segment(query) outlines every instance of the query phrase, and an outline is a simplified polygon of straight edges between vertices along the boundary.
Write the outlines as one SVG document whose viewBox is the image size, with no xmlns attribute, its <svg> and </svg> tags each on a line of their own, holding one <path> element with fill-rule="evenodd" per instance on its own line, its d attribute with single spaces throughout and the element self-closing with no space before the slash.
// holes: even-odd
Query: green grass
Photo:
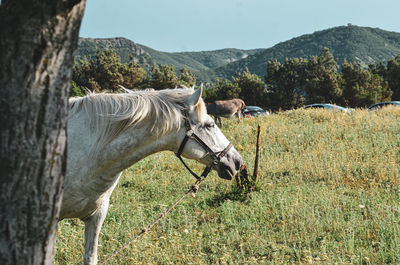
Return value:
<svg viewBox="0 0 400 265">
<path fill-rule="evenodd" d="M 400 264 L 400 111 L 395 109 L 373 112 L 358 110 L 349 114 L 320 110 L 297 110 L 246 120 L 239 124 L 234 120 L 226 121 L 222 130 L 235 146 L 252 173 L 255 148 L 257 124 L 261 125 L 261 155 L 258 190 L 250 193 L 245 197 L 235 193 L 235 183 L 221 180 L 214 171 L 201 186 L 196 198 L 188 197 L 155 227 L 113 259 L 110 264 L 339 264 Z M 111 198 L 111 206 L 102 229 L 99 246 L 99 261 L 103 260 L 151 222 L 195 181 L 171 153 L 158 153 L 141 161 L 125 171 Z M 83 246 L 83 222 L 76 220 L 65 220 L 59 223 L 56 251 L 56 264 L 82 264 Z M 193 161 L 192 166 L 200 173 L 203 167 Z"/>
</svg>

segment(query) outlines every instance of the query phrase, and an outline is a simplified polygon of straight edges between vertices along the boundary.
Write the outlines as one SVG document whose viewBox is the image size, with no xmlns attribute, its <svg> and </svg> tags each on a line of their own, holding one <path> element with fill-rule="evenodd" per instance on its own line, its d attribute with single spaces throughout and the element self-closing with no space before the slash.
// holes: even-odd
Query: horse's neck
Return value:
<svg viewBox="0 0 400 265">
<path fill-rule="evenodd" d="M 142 128 L 134 129 L 129 129 L 104 147 L 102 151 L 96 156 L 100 164 L 109 165 L 105 166 L 101 169 L 104 172 L 118 172 L 128 167 L 142 159 L 154 153 L 166 150 L 173 150 L 173 133 L 168 133 L 161 136 L 153 132 L 147 126 Z"/>
<path fill-rule="evenodd" d="M 69 120 L 68 131 L 68 159 L 67 174 L 85 174 L 88 176 L 81 176 L 81 178 L 102 176 L 102 178 L 111 178 L 119 172 L 123 170 L 147 156 L 160 151 L 174 149 L 173 137 L 174 133 L 170 133 L 160 136 L 150 131 L 150 125 L 139 128 L 129 128 L 120 134 L 109 143 L 97 150 L 92 154 L 90 153 L 93 147 L 95 136 L 89 127 L 88 123 L 83 114 L 73 119 Z"/>
</svg>

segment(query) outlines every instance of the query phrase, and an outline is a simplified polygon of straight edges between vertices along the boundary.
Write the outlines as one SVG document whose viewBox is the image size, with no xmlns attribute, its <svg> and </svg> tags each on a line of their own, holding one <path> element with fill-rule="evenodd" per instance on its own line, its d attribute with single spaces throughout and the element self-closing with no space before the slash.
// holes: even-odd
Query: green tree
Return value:
<svg viewBox="0 0 400 265">
<path fill-rule="evenodd" d="M 386 78 L 387 74 L 387 69 L 385 65 L 381 62 L 377 63 L 379 64 L 372 64 L 368 65 L 369 70 L 374 74 L 378 74 L 380 76 L 385 80 L 388 78 Z"/>
<path fill-rule="evenodd" d="M 220 98 L 223 99 L 228 99 L 239 98 L 241 93 L 241 88 L 240 88 L 238 83 L 236 82 L 232 82 L 228 80 L 226 80 L 224 84 L 224 86 L 222 90 L 220 90 Z"/>
<path fill-rule="evenodd" d="M 203 98 L 205 102 L 213 102 L 213 101 L 221 99 L 220 96 L 220 92 L 222 89 L 223 85 L 223 81 L 217 78 L 215 82 L 216 83 L 210 83 L 208 87 L 207 85 L 203 91 Z"/>
<path fill-rule="evenodd" d="M 153 64 L 151 75 L 151 79 L 149 83 L 151 87 L 157 90 L 172 88 L 185 86 L 189 87 L 194 86 L 196 82 L 196 78 L 194 74 L 188 69 L 184 68 L 180 70 L 180 74 L 179 77 L 175 71 L 174 65 L 162 65 L 158 66 Z"/>
<path fill-rule="evenodd" d="M 194 86 L 196 83 L 196 76 L 189 70 L 185 68 L 183 68 L 180 70 L 179 81 L 180 79 L 180 84 L 189 87 Z"/>
<path fill-rule="evenodd" d="M 174 66 L 172 65 L 164 65 L 156 66 L 158 65 L 153 65 L 151 76 L 150 84 L 152 88 L 158 90 L 177 87 L 179 85 L 178 78 L 175 72 Z"/>
<path fill-rule="evenodd" d="M 138 64 L 131 61 L 128 65 L 124 64 L 124 65 L 121 70 L 122 70 L 123 81 L 122 85 L 126 88 L 130 89 L 134 89 L 141 88 L 146 84 L 147 80 L 147 74 L 145 70 Z"/>
<path fill-rule="evenodd" d="M 102 53 L 98 52 L 96 59 L 97 62 L 95 72 L 96 80 L 101 86 L 103 90 L 111 90 L 111 91 L 119 89 L 118 84 L 122 84 L 124 80 L 123 75 L 122 77 L 123 66 L 121 62 L 121 58 L 113 51 L 109 50 L 102 51 Z"/>
<path fill-rule="evenodd" d="M 301 78 L 304 74 L 305 68 L 308 61 L 302 58 L 295 58 L 293 59 L 286 59 L 283 64 L 275 60 L 267 62 L 267 73 L 265 80 L 269 92 L 268 96 L 269 106 L 273 109 L 289 109 L 303 105 L 305 100 L 305 93 L 302 89 L 303 83 L 303 79 Z"/>
<path fill-rule="evenodd" d="M 72 79 L 76 86 L 79 86 L 86 87 L 91 90 L 94 91 L 91 87 L 88 86 L 89 79 L 94 77 L 93 76 L 93 72 L 94 72 L 92 68 L 94 63 L 91 58 L 90 60 L 85 56 L 83 59 L 78 62 L 76 60 L 74 63 L 73 70 Z"/>
<path fill-rule="evenodd" d="M 345 61 L 342 65 L 342 74 L 341 74 L 343 82 L 342 86 L 343 92 L 342 97 L 342 101 L 345 105 L 355 107 L 367 107 L 367 106 L 380 101 L 385 101 L 390 99 L 392 92 L 388 87 L 386 82 L 384 82 L 382 77 L 377 74 L 375 74 L 369 69 L 363 69 L 359 63 L 353 62 L 349 63 Z"/>
<path fill-rule="evenodd" d="M 132 61 L 128 64 L 122 64 L 119 56 L 114 51 L 106 50 L 102 52 L 98 51 L 94 57 L 87 58 L 85 57 L 78 63 L 76 61 L 73 69 L 73 80 L 78 87 L 85 87 L 90 90 L 98 92 L 101 91 L 115 91 L 119 89 L 119 85 L 122 85 L 127 88 L 131 89 L 140 88 L 146 81 L 147 75 L 144 69 Z"/>
<path fill-rule="evenodd" d="M 71 83 L 71 87 L 69 96 L 71 97 L 75 97 L 76 96 L 81 97 L 85 95 L 86 95 L 86 89 L 84 87 L 80 86 L 78 86 L 72 79 Z"/>
<path fill-rule="evenodd" d="M 315 103 L 322 103 L 329 102 L 333 103 L 338 101 L 342 93 L 341 85 L 340 76 L 337 71 L 338 67 L 337 63 L 328 48 L 324 48 L 323 53 L 317 56 L 312 56 L 306 64 L 305 69 L 304 75 L 299 77 L 301 79 L 305 78 L 301 82 L 302 86 L 302 90 L 304 90 L 306 94 L 306 102 L 310 104 Z"/>
<path fill-rule="evenodd" d="M 262 79 L 258 75 L 250 73 L 247 66 L 244 71 L 240 73 L 236 73 L 233 79 L 233 83 L 236 84 L 239 89 L 238 92 L 239 92 L 238 96 L 235 95 L 234 97 L 238 97 L 242 99 L 248 105 L 255 105 L 265 107 L 267 107 L 267 93 L 266 86 Z"/>
<path fill-rule="evenodd" d="M 389 88 L 393 91 L 392 99 L 395 100 L 400 100 L 400 55 L 397 55 L 394 59 L 390 60 L 387 64 L 386 80 L 387 80 Z"/>
<path fill-rule="evenodd" d="M 241 90 L 237 83 L 229 81 L 230 80 L 224 80 L 217 79 L 216 82 L 211 84 L 210 87 L 204 90 L 204 100 L 207 102 L 211 102 L 217 100 L 225 100 L 230 99 L 237 98 L 240 96 Z"/>
</svg>

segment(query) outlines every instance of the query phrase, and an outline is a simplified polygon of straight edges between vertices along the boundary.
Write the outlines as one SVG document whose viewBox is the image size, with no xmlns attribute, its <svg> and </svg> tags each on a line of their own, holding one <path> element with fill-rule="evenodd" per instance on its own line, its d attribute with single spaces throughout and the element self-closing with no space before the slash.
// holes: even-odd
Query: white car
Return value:
<svg viewBox="0 0 400 265">
<path fill-rule="evenodd" d="M 317 104 L 313 104 L 307 105 L 304 107 L 305 109 L 310 108 L 322 108 L 330 110 L 337 110 L 345 112 L 348 112 L 350 109 L 340 106 L 332 104 L 323 103 L 319 103 Z"/>
</svg>

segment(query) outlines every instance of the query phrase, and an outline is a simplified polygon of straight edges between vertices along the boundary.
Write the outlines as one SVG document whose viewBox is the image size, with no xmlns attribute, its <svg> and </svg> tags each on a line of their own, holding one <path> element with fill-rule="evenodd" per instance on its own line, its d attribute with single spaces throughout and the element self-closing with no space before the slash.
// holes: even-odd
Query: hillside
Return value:
<svg viewBox="0 0 400 265">
<path fill-rule="evenodd" d="M 207 70 L 217 68 L 225 65 L 232 62 L 240 60 L 246 58 L 250 55 L 260 51 L 260 49 L 247 50 L 243 50 L 230 48 L 218 50 L 211 51 L 191 52 L 183 52 L 175 53 L 161 52 L 150 48 L 143 45 L 138 45 L 144 50 L 150 54 L 159 64 L 174 64 L 176 69 L 180 69 L 184 67 L 195 71 L 202 70 Z"/>
<path fill-rule="evenodd" d="M 342 26 L 315 32 L 312 34 L 306 34 L 278 44 L 268 49 L 263 50 L 242 60 L 225 65 L 214 70 L 216 76 L 223 78 L 230 78 L 238 71 L 242 71 L 246 66 L 251 72 L 263 77 L 266 72 L 267 61 L 274 59 L 282 62 L 286 58 L 293 58 L 300 57 L 307 58 L 321 53 L 324 47 L 328 47 L 340 65 L 345 59 L 348 61 L 354 60 L 365 66 L 371 63 L 375 63 L 388 61 L 398 54 L 400 54 L 400 33 L 387 31 L 376 28 L 362 27 L 351 25 L 347 26 Z"/>
<path fill-rule="evenodd" d="M 85 56 L 91 56 L 95 55 L 97 50 L 114 50 L 121 58 L 121 62 L 129 62 L 131 54 L 133 56 L 134 60 L 149 72 L 154 64 L 174 65 L 176 70 L 186 68 L 192 71 L 198 75 L 202 75 L 198 71 L 205 71 L 220 67 L 232 62 L 248 57 L 250 55 L 260 51 L 256 49 L 252 50 L 228 49 L 224 49 L 212 51 L 190 52 L 180 52 L 174 53 L 158 51 L 146 46 L 134 42 L 125 38 L 80 38 L 78 50 L 75 56 L 76 60 L 82 59 Z"/>
<path fill-rule="evenodd" d="M 79 47 L 76 55 L 76 59 L 95 54 L 97 50 L 111 49 L 121 56 L 122 62 L 128 62 L 131 54 L 134 56 L 134 60 L 149 72 L 154 64 L 173 64 L 176 70 L 186 68 L 194 72 L 199 81 L 213 81 L 216 77 L 230 79 L 237 71 L 243 71 L 246 66 L 251 72 L 263 77 L 266 72 L 267 61 L 275 59 L 282 62 L 286 58 L 293 58 L 300 57 L 307 58 L 321 53 L 324 47 L 328 47 L 340 65 L 345 59 L 348 61 L 355 60 L 365 67 L 371 63 L 385 62 L 400 54 L 400 33 L 386 31 L 382 29 L 349 25 L 332 28 L 303 35 L 281 43 L 267 49 L 242 50 L 238 49 L 224 49 L 212 51 L 170 53 L 158 51 L 124 38 L 113 38 L 103 39 L 81 38 L 79 42 Z"/>
<path fill-rule="evenodd" d="M 78 44 L 78 49 L 75 55 L 75 60 L 81 60 L 84 56 L 89 57 L 95 55 L 98 50 L 102 51 L 105 50 L 113 50 L 121 57 L 121 61 L 125 63 L 130 61 L 131 54 L 134 58 L 134 60 L 147 70 L 150 69 L 153 64 L 157 63 L 154 58 L 139 45 L 132 41 L 125 38 L 117 37 L 119 38 L 80 38 Z"/>
</svg>

